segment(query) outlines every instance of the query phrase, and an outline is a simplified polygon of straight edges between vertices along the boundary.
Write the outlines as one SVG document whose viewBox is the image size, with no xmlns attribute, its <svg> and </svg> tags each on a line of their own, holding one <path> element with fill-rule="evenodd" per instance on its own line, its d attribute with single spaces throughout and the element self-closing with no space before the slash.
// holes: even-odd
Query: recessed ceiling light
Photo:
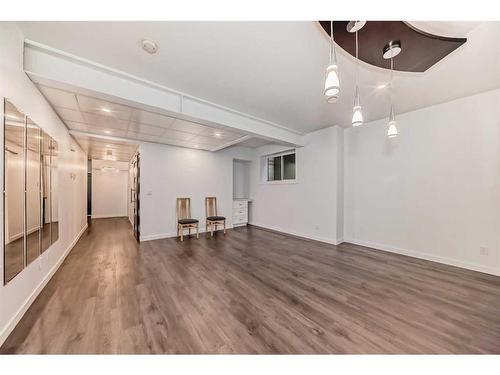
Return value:
<svg viewBox="0 0 500 375">
<path fill-rule="evenodd" d="M 111 134 L 111 131 L 109 130 L 105 130 L 104 133 L 107 134 Z"/>
<path fill-rule="evenodd" d="M 199 148 L 199 145 L 194 145 L 194 148 Z"/>
<path fill-rule="evenodd" d="M 376 87 L 379 89 L 383 89 L 387 87 L 387 84 L 385 83 L 384 84 L 380 84 L 380 85 Z"/>
<path fill-rule="evenodd" d="M 216 137 L 221 137 L 221 133 L 218 132 L 213 135 Z"/>
<path fill-rule="evenodd" d="M 106 147 L 111 147 L 111 145 L 109 144 L 107 144 Z"/>
<path fill-rule="evenodd" d="M 157 52 L 158 48 L 158 46 L 154 41 L 146 39 L 144 39 L 141 41 L 142 47 L 146 52 L 150 54 L 154 54 Z"/>
<path fill-rule="evenodd" d="M 106 113 L 110 113 L 112 112 L 111 109 L 104 107 L 100 109 L 102 110 L 101 111 Z"/>
</svg>

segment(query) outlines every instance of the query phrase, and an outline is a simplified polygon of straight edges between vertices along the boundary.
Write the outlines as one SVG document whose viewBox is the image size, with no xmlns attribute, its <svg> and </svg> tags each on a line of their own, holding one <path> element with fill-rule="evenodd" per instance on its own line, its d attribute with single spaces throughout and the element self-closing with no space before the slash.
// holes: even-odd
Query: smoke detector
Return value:
<svg viewBox="0 0 500 375">
<path fill-rule="evenodd" d="M 158 45 L 153 41 L 148 39 L 143 39 L 141 42 L 142 47 L 146 52 L 150 54 L 154 54 L 156 53 L 158 49 Z"/>
</svg>

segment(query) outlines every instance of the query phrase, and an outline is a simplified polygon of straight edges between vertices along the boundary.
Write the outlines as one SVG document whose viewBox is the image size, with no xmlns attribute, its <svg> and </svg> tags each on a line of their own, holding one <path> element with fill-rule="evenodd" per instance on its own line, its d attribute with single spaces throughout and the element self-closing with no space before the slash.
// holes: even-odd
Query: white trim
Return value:
<svg viewBox="0 0 500 375">
<path fill-rule="evenodd" d="M 144 236 L 140 235 L 140 242 L 144 242 L 154 240 L 177 237 L 177 233 L 175 232 L 168 232 L 166 233 L 162 233 Z M 225 229 L 233 229 L 233 225 L 229 225 L 225 227 L 227 228 Z M 199 234 L 205 233 L 209 233 L 204 230 L 200 230 Z M 214 230 L 214 232 L 221 231 L 224 229 L 217 229 L 219 230 Z"/>
<path fill-rule="evenodd" d="M 125 214 L 111 214 L 107 215 L 91 215 L 91 219 L 110 218 L 116 218 L 127 217 L 127 215 Z"/>
<path fill-rule="evenodd" d="M 343 242 L 343 239 L 334 239 L 311 235 L 300 232 L 294 231 L 290 231 L 290 230 L 275 226 L 271 226 L 259 223 L 251 222 L 248 224 L 258 227 L 271 230 L 285 234 L 293 235 L 294 236 L 317 241 L 325 243 L 334 245 L 338 245 Z"/>
<path fill-rule="evenodd" d="M 404 249 L 387 245 L 352 239 L 346 239 L 344 242 L 367 247 L 398 254 L 426 260 L 457 267 L 489 274 L 497 276 L 500 276 L 500 269 L 498 268 L 481 265 L 462 261 L 450 258 L 413 250 Z"/>
<path fill-rule="evenodd" d="M 0 333 L 0 345 L 2 345 L 11 333 L 22 318 L 28 309 L 46 285 L 59 268 L 65 259 L 69 254 L 80 238 L 86 230 L 89 224 L 85 224 L 85 225 L 66 250 L 60 258 L 34 290 L 5 326 Z"/>
</svg>

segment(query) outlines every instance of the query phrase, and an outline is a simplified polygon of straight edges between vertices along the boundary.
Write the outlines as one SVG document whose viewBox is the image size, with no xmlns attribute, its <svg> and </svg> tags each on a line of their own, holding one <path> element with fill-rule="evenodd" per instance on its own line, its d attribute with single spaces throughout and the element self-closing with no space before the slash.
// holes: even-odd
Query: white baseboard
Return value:
<svg viewBox="0 0 500 375">
<path fill-rule="evenodd" d="M 142 236 L 141 234 L 140 241 L 141 242 L 142 242 L 154 240 L 177 237 L 177 233 L 175 232 L 170 232 L 166 233 L 163 233 L 150 235 Z M 207 232 L 204 230 L 200 230 L 199 233 L 201 234 Z M 231 226 L 227 226 L 226 229 L 231 229 L 233 228 L 232 224 Z M 218 229 L 217 231 L 222 231 L 222 229 Z"/>
<path fill-rule="evenodd" d="M 330 244 L 337 245 L 343 242 L 343 239 L 333 239 L 307 234 L 301 232 L 291 231 L 290 230 L 275 226 L 271 226 L 254 222 L 248 224 L 258 227 L 292 235 L 298 237 L 300 237 Z"/>
<path fill-rule="evenodd" d="M 440 256 L 423 252 L 399 248 L 391 246 L 375 243 L 351 239 L 346 239 L 345 242 L 389 252 L 421 259 L 427 260 L 470 270 L 489 274 L 497 276 L 500 276 L 500 269 L 493 267 L 486 266 Z"/>
<path fill-rule="evenodd" d="M 0 346 L 1 346 L 19 322 L 33 302 L 37 297 L 59 268 L 60 266 L 76 244 L 87 228 L 89 226 L 86 224 L 68 247 L 60 258 L 29 296 L 6 325 L 0 332 Z"/>
<path fill-rule="evenodd" d="M 111 214 L 109 215 L 92 215 L 91 217 L 92 219 L 109 218 L 114 218 L 127 217 L 127 215 L 117 214 Z"/>
</svg>

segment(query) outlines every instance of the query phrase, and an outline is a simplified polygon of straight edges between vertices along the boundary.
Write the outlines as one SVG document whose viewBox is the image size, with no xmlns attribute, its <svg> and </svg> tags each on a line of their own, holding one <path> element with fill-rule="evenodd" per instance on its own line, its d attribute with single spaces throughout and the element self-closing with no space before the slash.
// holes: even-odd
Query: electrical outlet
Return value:
<svg viewBox="0 0 500 375">
<path fill-rule="evenodd" d="M 479 249 L 480 255 L 484 256 L 488 256 L 489 254 L 489 249 L 487 247 L 483 246 L 482 245 Z"/>
</svg>

